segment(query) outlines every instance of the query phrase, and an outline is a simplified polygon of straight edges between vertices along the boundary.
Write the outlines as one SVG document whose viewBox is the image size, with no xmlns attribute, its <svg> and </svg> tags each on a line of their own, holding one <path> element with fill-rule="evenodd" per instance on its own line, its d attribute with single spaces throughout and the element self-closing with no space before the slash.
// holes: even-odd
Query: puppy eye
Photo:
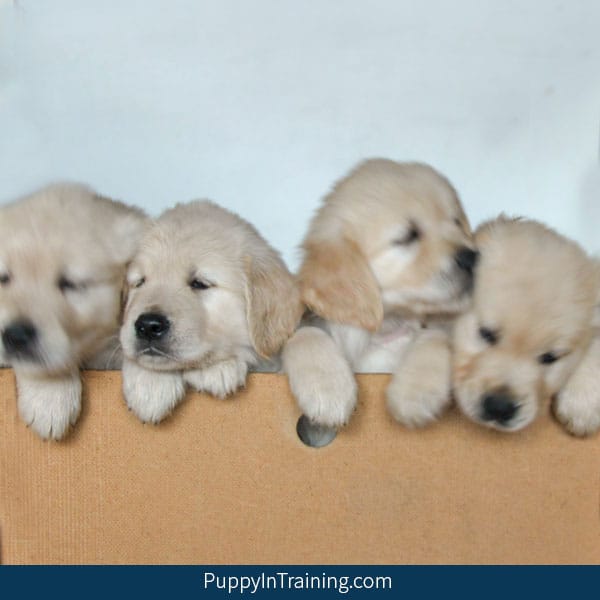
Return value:
<svg viewBox="0 0 600 600">
<path fill-rule="evenodd" d="M 4 273 L 0 274 L 0 285 L 4 286 L 8 284 L 8 282 L 9 284 L 11 279 L 9 274 L 7 273 Z"/>
<path fill-rule="evenodd" d="M 65 276 L 61 276 L 58 281 L 57 285 L 61 292 L 73 291 L 81 288 L 83 286 L 79 286 L 71 280 Z"/>
<path fill-rule="evenodd" d="M 189 283 L 189 285 L 192 289 L 197 290 L 204 290 L 209 288 L 213 286 L 209 283 L 200 279 L 196 278 L 193 278 Z"/>
<path fill-rule="evenodd" d="M 554 353 L 552 352 L 546 352 L 548 353 L 541 354 L 538 358 L 538 362 L 543 365 L 548 365 L 554 363 L 560 359 L 561 358 Z"/>
<path fill-rule="evenodd" d="M 145 278 L 143 277 L 141 278 L 133 284 L 133 287 L 136 288 L 140 288 L 145 282 Z"/>
<path fill-rule="evenodd" d="M 400 239 L 395 241 L 395 244 L 400 245 L 409 245 L 417 241 L 421 238 L 421 233 L 419 229 L 418 229 L 416 225 L 412 225 L 405 236 Z"/>
<path fill-rule="evenodd" d="M 480 337 L 484 340 L 491 345 L 495 345 L 498 341 L 499 337 L 498 333 L 486 327 L 480 327 L 479 332 Z"/>
</svg>

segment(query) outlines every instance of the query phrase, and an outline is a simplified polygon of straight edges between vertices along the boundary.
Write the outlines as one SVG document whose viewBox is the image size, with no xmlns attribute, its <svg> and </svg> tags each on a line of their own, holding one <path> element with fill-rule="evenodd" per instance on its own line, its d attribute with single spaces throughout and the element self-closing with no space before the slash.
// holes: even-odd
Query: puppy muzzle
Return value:
<svg viewBox="0 0 600 600">
<path fill-rule="evenodd" d="M 170 344 L 171 322 L 167 316 L 161 312 L 155 311 L 140 314 L 135 321 L 133 325 L 135 333 L 135 350 L 138 357 L 150 360 L 153 364 L 167 361 L 172 362 L 174 358 L 171 353 Z"/>
</svg>

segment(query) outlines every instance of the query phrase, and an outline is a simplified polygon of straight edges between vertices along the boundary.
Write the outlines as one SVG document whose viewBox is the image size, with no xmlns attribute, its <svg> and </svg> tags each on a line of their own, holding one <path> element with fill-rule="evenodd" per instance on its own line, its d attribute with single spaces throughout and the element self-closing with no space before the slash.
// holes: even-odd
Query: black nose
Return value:
<svg viewBox="0 0 600 600">
<path fill-rule="evenodd" d="M 468 274 L 472 274 L 477 262 L 479 257 L 479 253 L 467 247 L 462 247 L 455 253 L 455 262 L 460 269 L 468 273 Z"/>
<path fill-rule="evenodd" d="M 507 423 L 514 417 L 520 407 L 509 394 L 505 392 L 498 392 L 496 393 L 490 393 L 484 396 L 482 404 L 483 408 L 482 418 L 487 421 L 495 421 L 501 424 Z"/>
<path fill-rule="evenodd" d="M 164 315 L 157 313 L 144 313 L 139 316 L 134 325 L 137 337 L 149 341 L 157 340 L 164 336 L 169 330 L 170 326 L 170 322 Z"/>
<path fill-rule="evenodd" d="M 2 333 L 2 341 L 6 351 L 9 354 L 30 354 L 37 337 L 37 332 L 34 326 L 29 321 L 18 321 L 9 325 Z"/>
</svg>

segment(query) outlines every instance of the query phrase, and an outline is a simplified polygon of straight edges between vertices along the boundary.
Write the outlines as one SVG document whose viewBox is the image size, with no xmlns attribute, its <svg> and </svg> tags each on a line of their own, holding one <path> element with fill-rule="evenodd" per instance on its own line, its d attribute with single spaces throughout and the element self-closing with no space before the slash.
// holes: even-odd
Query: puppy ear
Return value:
<svg viewBox="0 0 600 600">
<path fill-rule="evenodd" d="M 248 327 L 253 345 L 258 354 L 264 357 L 269 357 L 276 353 L 295 330 L 300 320 L 303 310 L 298 289 L 295 281 L 280 258 L 274 252 L 271 256 L 263 257 L 259 260 L 248 257 L 245 265 L 246 279 L 246 306 Z"/>
<path fill-rule="evenodd" d="M 310 241 L 305 244 L 306 255 L 299 274 L 300 290 L 302 301 L 316 314 L 328 320 L 353 325 L 373 332 L 380 327 L 383 319 L 383 306 L 379 287 L 363 253 L 353 241 L 343 238 L 334 242 L 320 242 Z"/>
</svg>

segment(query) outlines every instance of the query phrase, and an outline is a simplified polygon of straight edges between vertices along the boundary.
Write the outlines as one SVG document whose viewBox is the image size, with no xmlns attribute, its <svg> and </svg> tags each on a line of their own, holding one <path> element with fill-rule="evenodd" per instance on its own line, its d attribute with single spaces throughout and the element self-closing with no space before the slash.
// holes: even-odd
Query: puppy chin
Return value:
<svg viewBox="0 0 600 600">
<path fill-rule="evenodd" d="M 140 366 L 149 370 L 160 371 L 175 371 L 182 370 L 183 366 L 174 358 L 142 351 L 130 356 L 126 355 L 129 359 L 135 362 Z"/>
<path fill-rule="evenodd" d="M 181 355 L 170 347 L 168 350 L 160 348 L 147 347 L 142 349 L 136 349 L 132 352 L 125 349 L 124 353 L 126 357 L 146 369 L 157 371 L 178 371 L 201 368 L 209 362 L 211 353 L 207 351 L 188 356 Z"/>
</svg>

